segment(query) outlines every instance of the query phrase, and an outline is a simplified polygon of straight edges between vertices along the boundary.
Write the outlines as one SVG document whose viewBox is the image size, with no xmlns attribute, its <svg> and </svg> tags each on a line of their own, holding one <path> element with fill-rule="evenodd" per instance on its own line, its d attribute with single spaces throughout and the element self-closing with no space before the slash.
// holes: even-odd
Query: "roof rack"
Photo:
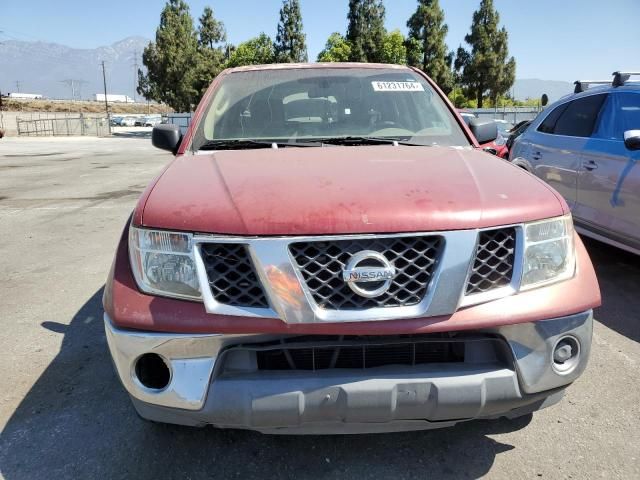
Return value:
<svg viewBox="0 0 640 480">
<path fill-rule="evenodd" d="M 612 82 L 608 80 L 578 80 L 574 82 L 575 87 L 574 89 L 574 93 L 580 93 L 585 91 L 592 85 L 608 85 Z"/>
<path fill-rule="evenodd" d="M 614 77 L 612 84 L 613 87 L 619 87 L 624 85 L 629 80 L 631 76 L 636 76 L 640 75 L 640 72 L 629 72 L 617 71 L 612 74 Z"/>
</svg>

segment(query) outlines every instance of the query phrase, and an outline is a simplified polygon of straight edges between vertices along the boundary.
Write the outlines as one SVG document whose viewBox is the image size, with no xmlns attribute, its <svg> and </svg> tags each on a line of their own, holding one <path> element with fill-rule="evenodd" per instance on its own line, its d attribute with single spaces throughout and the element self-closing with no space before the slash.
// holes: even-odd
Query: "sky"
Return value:
<svg viewBox="0 0 640 480">
<path fill-rule="evenodd" d="M 640 39 L 640 29 L 637 25 L 640 17 L 640 0 L 495 0 L 494 3 L 509 34 L 509 48 L 517 63 L 517 78 L 573 81 L 577 79 L 608 78 L 613 70 L 640 68 L 637 50 Z M 111 0 L 107 1 L 83 0 L 0 0 L 0 41 L 14 39 L 29 41 L 38 40 L 57 43 L 77 48 L 93 48 L 110 44 L 129 36 L 140 36 L 153 39 L 165 0 Z M 188 0 L 194 20 L 201 15 L 204 6 L 211 5 L 217 18 L 225 23 L 229 41 L 235 44 L 264 32 L 274 38 L 282 0 Z M 348 0 L 300 0 L 310 60 L 314 60 L 331 32 L 345 32 Z M 441 0 L 449 30 L 446 40 L 450 49 L 455 50 L 463 41 L 480 0 Z M 416 8 L 416 0 L 386 0 L 386 27 L 390 30 L 398 28 L 406 34 L 406 21 Z"/>
</svg>

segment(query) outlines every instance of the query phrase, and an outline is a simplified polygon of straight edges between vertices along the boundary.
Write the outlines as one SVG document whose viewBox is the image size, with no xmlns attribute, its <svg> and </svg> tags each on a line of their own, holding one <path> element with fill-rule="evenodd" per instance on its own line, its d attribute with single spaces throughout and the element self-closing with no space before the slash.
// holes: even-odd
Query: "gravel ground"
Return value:
<svg viewBox="0 0 640 480">
<path fill-rule="evenodd" d="M 602 478 L 640 478 L 640 259 L 594 242 L 586 243 L 599 274 L 605 304 L 597 311 L 592 358 L 586 373 L 571 387 L 561 404 L 516 421 L 471 422 L 449 429 L 412 433 L 322 437 L 264 436 L 258 433 L 157 425 L 139 420 L 113 371 L 103 334 L 101 302 L 102 288 L 120 232 L 143 187 L 162 169 L 169 156 L 152 148 L 144 133 L 122 134 L 119 138 L 47 139 L 7 138 L 0 140 L 0 369 L 0 475 L 6 479 L 55 478 L 389 478 Z"/>
</svg>

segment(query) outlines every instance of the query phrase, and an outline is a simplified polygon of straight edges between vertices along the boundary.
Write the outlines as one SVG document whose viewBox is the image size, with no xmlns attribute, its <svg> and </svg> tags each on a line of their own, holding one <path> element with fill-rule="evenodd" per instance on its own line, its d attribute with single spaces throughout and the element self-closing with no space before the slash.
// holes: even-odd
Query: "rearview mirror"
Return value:
<svg viewBox="0 0 640 480">
<path fill-rule="evenodd" d="M 167 150 L 175 154 L 177 151 L 181 141 L 181 136 L 180 127 L 172 124 L 160 124 L 153 127 L 151 139 L 152 139 L 152 145 L 160 149 Z"/>
<path fill-rule="evenodd" d="M 640 130 L 629 130 L 624 132 L 624 142 L 627 149 L 632 150 L 640 150 Z"/>
<path fill-rule="evenodd" d="M 494 141 L 498 137 L 498 132 L 496 123 L 492 120 L 483 119 L 477 118 L 471 118 L 469 122 L 469 127 L 476 139 L 479 144 L 483 144 Z"/>
</svg>

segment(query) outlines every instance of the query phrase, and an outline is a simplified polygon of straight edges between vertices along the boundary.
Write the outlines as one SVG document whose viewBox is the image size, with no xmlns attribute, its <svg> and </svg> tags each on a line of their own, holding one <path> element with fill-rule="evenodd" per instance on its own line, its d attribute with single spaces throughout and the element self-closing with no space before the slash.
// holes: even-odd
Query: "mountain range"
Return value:
<svg viewBox="0 0 640 480">
<path fill-rule="evenodd" d="M 104 61 L 108 93 L 128 95 L 133 98 L 136 78 L 134 63 L 140 65 L 142 51 L 150 40 L 140 37 L 128 37 L 111 45 L 92 49 L 77 49 L 53 43 L 8 40 L 0 42 L 0 89 L 1 93 L 17 92 L 40 94 L 48 98 L 61 99 L 72 99 L 72 79 L 76 99 L 93 98 L 94 94 L 103 92 L 103 79 L 101 62 Z"/>
<path fill-rule="evenodd" d="M 108 93 L 127 95 L 133 98 L 136 79 L 134 64 L 140 65 L 142 51 L 150 40 L 140 37 L 128 37 L 111 45 L 92 49 L 77 49 L 53 43 L 9 40 L 0 42 L 0 92 L 5 93 L 18 91 L 39 94 L 49 98 L 62 99 L 72 99 L 72 79 L 75 97 L 84 99 L 93 98 L 94 94 L 103 92 L 103 83 L 101 61 L 105 62 Z M 573 86 L 570 82 L 533 79 L 517 79 L 513 89 L 517 99 L 538 98 L 545 92 L 551 101 L 572 92 Z"/>
</svg>

